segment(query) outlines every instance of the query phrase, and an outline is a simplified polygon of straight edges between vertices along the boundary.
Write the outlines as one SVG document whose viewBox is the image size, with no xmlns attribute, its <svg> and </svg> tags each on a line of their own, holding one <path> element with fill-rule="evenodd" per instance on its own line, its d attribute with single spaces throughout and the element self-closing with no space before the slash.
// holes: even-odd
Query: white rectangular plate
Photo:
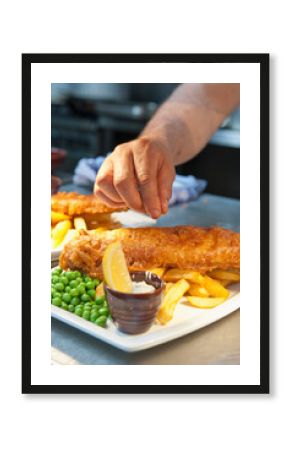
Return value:
<svg viewBox="0 0 290 450">
<path fill-rule="evenodd" d="M 124 227 L 139 227 L 152 226 L 156 224 L 156 220 L 151 218 L 147 215 L 138 213 L 132 210 L 127 211 L 123 212 L 112 213 L 112 218 L 118 221 Z M 61 252 L 64 246 L 60 245 L 59 247 L 51 251 L 51 261 L 54 262 L 58 261 Z"/>
<path fill-rule="evenodd" d="M 63 322 L 111 345 L 127 352 L 135 352 L 153 347 L 170 341 L 195 331 L 221 319 L 236 310 L 240 307 L 240 285 L 236 284 L 231 287 L 231 292 L 230 296 L 223 304 L 211 309 L 203 309 L 195 308 L 187 304 L 186 299 L 182 299 L 176 308 L 173 319 L 165 325 L 154 324 L 147 332 L 139 335 L 128 335 L 119 331 L 112 321 L 108 321 L 108 325 L 106 329 L 100 327 L 74 314 L 52 305 L 51 316 Z"/>
</svg>

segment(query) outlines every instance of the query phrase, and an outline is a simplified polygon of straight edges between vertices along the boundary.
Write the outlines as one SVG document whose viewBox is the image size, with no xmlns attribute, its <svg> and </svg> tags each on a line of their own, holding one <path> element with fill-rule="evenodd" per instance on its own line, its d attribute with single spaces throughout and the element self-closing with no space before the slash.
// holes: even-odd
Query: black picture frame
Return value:
<svg viewBox="0 0 290 450">
<path fill-rule="evenodd" d="M 126 394 L 210 394 L 214 393 L 223 394 L 227 393 L 248 394 L 269 393 L 269 54 L 180 54 L 22 54 L 22 61 L 22 393 L 43 393 Z M 260 222 L 260 260 L 261 264 L 260 289 L 260 384 L 254 385 L 137 385 L 130 386 L 120 385 L 31 385 L 31 378 L 31 65 L 34 63 L 145 63 L 255 63 L 260 65 Z"/>
</svg>

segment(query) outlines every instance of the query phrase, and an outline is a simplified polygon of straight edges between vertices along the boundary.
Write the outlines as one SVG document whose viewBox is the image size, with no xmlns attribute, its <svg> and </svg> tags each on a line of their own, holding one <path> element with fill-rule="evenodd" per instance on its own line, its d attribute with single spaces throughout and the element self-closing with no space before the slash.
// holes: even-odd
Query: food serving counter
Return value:
<svg viewBox="0 0 290 450">
<path fill-rule="evenodd" d="M 162 365 L 195 364 L 200 365 L 215 364 L 240 364 L 240 311 L 238 310 L 226 317 L 206 327 L 180 338 L 153 348 L 134 353 L 127 353 L 117 349 L 95 338 L 52 318 L 51 336 L 52 350 L 52 364 L 84 364 L 127 365 L 145 364 Z M 156 226 L 194 225 L 199 226 L 207 226 L 216 225 L 239 232 L 240 208 L 240 201 L 204 193 L 198 200 L 184 204 L 171 207 L 168 214 L 157 221 Z M 66 191 L 81 190 L 72 185 L 66 185 L 61 189 Z M 88 193 L 84 189 L 82 193 Z"/>
</svg>

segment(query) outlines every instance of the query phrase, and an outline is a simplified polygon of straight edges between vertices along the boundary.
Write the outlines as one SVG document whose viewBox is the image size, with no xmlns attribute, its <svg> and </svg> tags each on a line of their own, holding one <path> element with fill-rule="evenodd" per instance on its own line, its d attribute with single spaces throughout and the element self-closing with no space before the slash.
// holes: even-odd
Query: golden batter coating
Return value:
<svg viewBox="0 0 290 450">
<path fill-rule="evenodd" d="M 75 192 L 59 192 L 51 196 L 51 209 L 56 212 L 58 212 L 72 216 L 82 216 L 86 214 L 92 215 L 95 214 L 99 214 L 110 213 L 120 211 L 125 211 L 129 208 L 122 207 L 118 208 L 111 207 L 99 202 L 94 194 L 87 195 L 83 195 Z"/>
<path fill-rule="evenodd" d="M 108 244 L 115 241 L 120 241 L 124 251 L 129 270 L 147 270 L 154 267 L 189 269 L 204 273 L 214 269 L 240 269 L 240 234 L 232 231 L 218 227 L 206 228 L 190 226 L 178 226 L 160 228 L 156 227 L 150 228 L 123 228 L 114 230 L 95 232 L 82 232 L 82 235 L 66 244 L 60 258 L 60 266 L 64 269 L 79 270 L 93 277 L 102 277 L 102 269 L 101 265 L 104 252 Z"/>
</svg>

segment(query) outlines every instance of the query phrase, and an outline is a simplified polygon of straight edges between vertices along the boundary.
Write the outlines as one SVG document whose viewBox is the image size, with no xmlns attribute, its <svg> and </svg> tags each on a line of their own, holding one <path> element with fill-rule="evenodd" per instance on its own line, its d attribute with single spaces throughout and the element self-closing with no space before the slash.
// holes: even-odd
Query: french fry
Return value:
<svg viewBox="0 0 290 450">
<path fill-rule="evenodd" d="M 157 318 L 160 323 L 164 325 L 173 318 L 174 311 L 178 302 L 189 289 L 190 285 L 185 279 L 181 279 L 172 286 L 171 286 L 164 298 L 163 302 L 157 314 Z"/>
<path fill-rule="evenodd" d="M 99 284 L 96 289 L 96 296 L 99 297 L 104 295 L 105 294 L 104 291 L 104 286 L 103 282 Z"/>
<path fill-rule="evenodd" d="M 66 234 L 62 242 L 60 243 L 64 246 L 65 244 L 79 235 L 79 231 L 75 229 L 69 229 Z"/>
<path fill-rule="evenodd" d="M 163 275 L 165 271 L 165 268 L 151 268 L 153 269 L 148 269 L 148 273 L 149 272 L 156 274 L 159 277 L 161 278 Z"/>
<path fill-rule="evenodd" d="M 230 271 L 218 270 L 214 270 L 209 273 L 210 277 L 220 280 L 225 280 L 229 281 L 236 282 L 240 281 L 240 277 L 239 273 L 235 273 Z"/>
<path fill-rule="evenodd" d="M 229 285 L 234 283 L 233 281 L 227 280 L 219 280 L 221 279 L 218 280 L 221 285 L 225 287 L 227 287 Z"/>
<path fill-rule="evenodd" d="M 71 227 L 71 223 L 70 220 L 63 220 L 65 221 L 58 222 L 54 228 L 53 228 L 51 233 L 52 243 L 52 248 L 54 249 L 58 247 L 60 245 L 64 238 L 67 232 Z"/>
<path fill-rule="evenodd" d="M 181 278 L 204 287 L 208 293 L 208 296 L 219 297 L 223 297 L 227 298 L 229 294 L 228 290 L 224 288 L 220 282 L 207 276 L 207 275 L 203 276 L 198 272 L 189 270 L 169 269 L 162 278 L 166 281 L 176 281 Z"/>
<path fill-rule="evenodd" d="M 168 282 L 165 284 L 165 288 L 164 293 L 166 295 L 171 287 L 175 284 L 173 283 Z"/>
<path fill-rule="evenodd" d="M 96 233 L 105 231 L 108 229 L 105 227 L 99 227 L 95 229 L 94 232 L 96 232 Z"/>
<path fill-rule="evenodd" d="M 51 211 L 51 223 L 54 225 L 61 221 L 68 220 L 69 218 L 69 216 L 65 215 L 65 214 L 53 211 Z"/>
<path fill-rule="evenodd" d="M 204 298 L 209 297 L 209 293 L 204 286 L 201 286 L 197 284 L 191 284 L 190 288 L 188 292 L 191 296 L 204 297 Z"/>
<path fill-rule="evenodd" d="M 187 301 L 193 306 L 199 308 L 212 308 L 217 306 L 223 303 L 226 299 L 227 298 L 219 297 L 209 297 L 205 298 L 194 296 L 186 296 Z"/>
<path fill-rule="evenodd" d="M 165 272 L 163 278 L 165 281 L 174 282 L 178 281 L 180 279 L 184 279 L 194 283 L 202 284 L 203 282 L 203 276 L 198 272 L 190 270 L 173 269 L 169 269 L 169 270 Z"/>
<path fill-rule="evenodd" d="M 210 296 L 217 297 L 221 297 L 226 299 L 229 295 L 229 291 L 216 280 L 213 279 L 207 276 L 203 276 L 203 285 L 208 292 Z"/>
<path fill-rule="evenodd" d="M 78 217 L 74 218 L 74 228 L 77 230 L 87 230 L 87 226 L 85 220 L 81 217 Z"/>
</svg>

